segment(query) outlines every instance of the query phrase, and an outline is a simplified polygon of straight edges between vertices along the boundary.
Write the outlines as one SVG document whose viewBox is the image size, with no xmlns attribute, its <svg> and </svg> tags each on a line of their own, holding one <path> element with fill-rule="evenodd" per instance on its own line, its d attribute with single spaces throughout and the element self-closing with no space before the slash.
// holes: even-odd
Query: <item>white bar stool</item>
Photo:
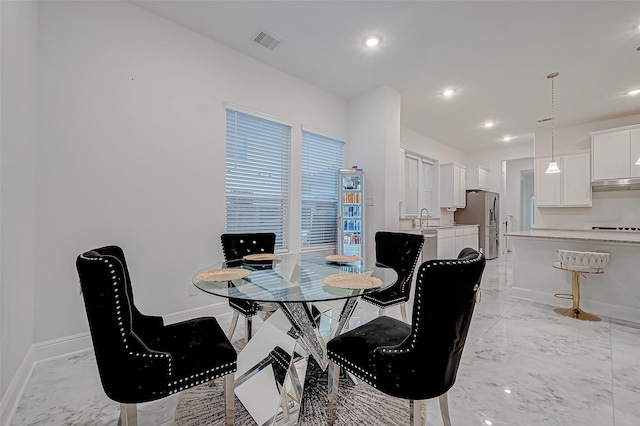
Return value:
<svg viewBox="0 0 640 426">
<path fill-rule="evenodd" d="M 572 299 L 573 303 L 572 307 L 568 308 L 555 308 L 554 311 L 561 315 L 585 321 L 601 321 L 600 317 L 583 311 L 579 306 L 580 298 L 580 275 L 587 277 L 583 274 L 603 274 L 604 268 L 609 262 L 610 254 L 598 252 L 587 252 L 564 250 L 558 250 L 558 256 L 561 262 L 555 262 L 552 266 L 558 269 L 572 272 L 572 294 L 560 293 L 556 293 L 554 296 L 559 298 Z"/>
</svg>

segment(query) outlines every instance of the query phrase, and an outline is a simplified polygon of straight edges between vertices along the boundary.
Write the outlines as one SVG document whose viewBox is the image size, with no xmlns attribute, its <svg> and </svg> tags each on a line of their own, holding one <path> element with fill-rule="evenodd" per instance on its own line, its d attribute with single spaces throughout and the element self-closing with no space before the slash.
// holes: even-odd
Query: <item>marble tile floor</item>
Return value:
<svg viewBox="0 0 640 426">
<path fill-rule="evenodd" d="M 605 319 L 597 323 L 587 323 L 556 315 L 549 306 L 509 298 L 512 273 L 508 256 L 488 262 L 482 282 L 482 298 L 475 311 L 456 383 L 449 393 L 450 410 L 453 424 L 461 426 L 538 425 L 636 426 L 640 424 L 640 325 Z M 115 425 L 119 409 L 118 405 L 108 399 L 102 391 L 92 349 L 37 363 L 11 424 L 15 426 L 38 425 Z M 174 424 L 173 417 L 178 395 L 158 401 L 139 405 L 139 425 L 168 426 Z M 361 301 L 350 322 L 351 329 L 377 316 L 377 308 Z M 429 426 L 442 425 L 437 400 L 427 402 L 427 421 Z M 233 340 L 243 338 L 244 323 L 239 322 Z M 222 327 L 227 330 L 231 317 L 230 313 L 219 318 Z M 398 307 L 389 310 L 386 314 L 400 318 Z M 395 424 L 408 424 L 408 419 L 396 419 Z M 255 318 L 253 327 L 259 327 L 260 320 Z"/>
</svg>

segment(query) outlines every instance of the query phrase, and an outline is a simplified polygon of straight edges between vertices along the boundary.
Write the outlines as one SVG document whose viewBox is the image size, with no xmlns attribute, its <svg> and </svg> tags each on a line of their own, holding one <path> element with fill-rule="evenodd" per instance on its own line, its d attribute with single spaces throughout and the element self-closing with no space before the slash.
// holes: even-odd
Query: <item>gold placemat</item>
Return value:
<svg viewBox="0 0 640 426">
<path fill-rule="evenodd" d="M 282 257 L 280 255 L 271 253 L 261 253 L 259 254 L 253 254 L 247 255 L 243 257 L 244 260 L 263 261 L 274 260 L 279 259 Z"/>
<path fill-rule="evenodd" d="M 325 259 L 331 262 L 340 263 L 346 263 L 360 261 L 362 260 L 362 257 L 355 255 L 330 255 L 325 257 Z"/>
<path fill-rule="evenodd" d="M 378 278 L 360 274 L 348 273 L 341 274 L 334 274 L 326 277 L 322 280 L 324 283 L 334 287 L 349 289 L 362 289 L 377 288 L 382 285 L 382 281 Z"/>
<path fill-rule="evenodd" d="M 213 282 L 220 282 L 234 280 L 243 278 L 250 275 L 251 271 L 242 269 L 215 269 L 213 270 L 205 271 L 198 274 L 196 278 L 202 281 Z"/>
</svg>

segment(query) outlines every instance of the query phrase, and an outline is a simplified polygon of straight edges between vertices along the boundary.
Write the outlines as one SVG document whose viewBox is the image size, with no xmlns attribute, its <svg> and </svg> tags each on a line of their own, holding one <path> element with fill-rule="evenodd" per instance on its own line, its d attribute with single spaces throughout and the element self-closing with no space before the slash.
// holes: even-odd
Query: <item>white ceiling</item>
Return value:
<svg viewBox="0 0 640 426">
<path fill-rule="evenodd" d="M 144 0 L 136 4 L 259 60 L 348 100 L 381 85 L 387 85 L 402 93 L 402 125 L 467 152 L 504 146 L 500 138 L 507 134 L 518 136 L 510 144 L 530 142 L 535 131 L 550 129 L 550 122 L 539 124 L 537 120 L 550 117 L 550 82 L 545 76 L 552 72 L 560 72 L 555 81 L 555 106 L 556 128 L 640 113 L 640 96 L 624 96 L 625 91 L 640 88 L 640 2 L 588 1 L 482 1 L 460 2 L 456 1 L 390 2 L 358 1 L 154 1 Z M 259 31 L 265 31 L 283 42 L 272 52 L 252 41 Z M 362 43 L 363 37 L 371 32 L 384 37 L 379 49 L 367 50 Z M 446 86 L 458 89 L 455 97 L 445 100 L 439 94 Z M 479 127 L 486 120 L 496 121 L 496 126 L 490 130 Z"/>
</svg>

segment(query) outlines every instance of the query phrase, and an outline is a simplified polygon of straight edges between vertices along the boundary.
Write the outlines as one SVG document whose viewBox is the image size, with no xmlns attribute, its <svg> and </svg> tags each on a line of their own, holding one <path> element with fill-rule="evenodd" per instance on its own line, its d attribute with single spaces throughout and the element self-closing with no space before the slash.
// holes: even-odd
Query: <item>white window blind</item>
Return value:
<svg viewBox="0 0 640 426">
<path fill-rule="evenodd" d="M 436 215 L 434 211 L 436 207 L 434 201 L 435 197 L 434 196 L 434 175 L 436 171 L 435 165 L 433 162 L 422 159 L 422 189 L 421 208 L 427 208 L 432 215 Z"/>
<path fill-rule="evenodd" d="M 436 175 L 437 169 L 435 161 L 416 154 L 405 152 L 403 168 L 404 169 L 403 184 L 404 185 L 402 194 L 403 198 L 401 215 L 404 217 L 417 217 L 422 208 L 427 208 L 432 216 L 438 216 L 437 211 L 437 177 Z"/>
<path fill-rule="evenodd" d="M 405 215 L 410 216 L 418 216 L 420 193 L 419 188 L 420 186 L 419 171 L 420 158 L 409 155 L 406 155 L 404 161 L 405 201 Z"/>
<path fill-rule="evenodd" d="M 344 165 L 344 143 L 340 141 L 303 130 L 302 135 L 302 195 L 301 199 L 302 209 L 301 217 L 302 221 L 301 244 L 303 248 L 317 248 L 335 246 L 337 237 L 338 171 Z"/>
<path fill-rule="evenodd" d="M 229 109 L 227 109 L 226 119 L 226 233 L 255 232 L 274 232 L 276 236 L 276 249 L 286 249 L 288 245 L 288 209 L 291 132 L 291 127 L 280 123 Z"/>
</svg>

